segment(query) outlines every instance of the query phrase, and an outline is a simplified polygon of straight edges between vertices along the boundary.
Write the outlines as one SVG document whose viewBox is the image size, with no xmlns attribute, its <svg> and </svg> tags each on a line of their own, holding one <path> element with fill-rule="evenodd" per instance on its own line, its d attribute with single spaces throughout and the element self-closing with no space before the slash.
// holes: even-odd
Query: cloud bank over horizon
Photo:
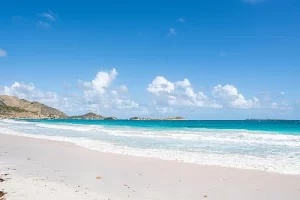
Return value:
<svg viewBox="0 0 300 200">
<path fill-rule="evenodd" d="M 14 82 L 9 86 L 0 86 L 0 94 L 15 96 L 32 101 L 37 101 L 61 110 L 69 114 L 80 114 L 86 112 L 94 112 L 100 114 L 117 115 L 156 116 L 185 115 L 190 112 L 196 114 L 203 108 L 207 111 L 212 110 L 219 112 L 223 110 L 228 111 L 240 110 L 240 112 L 248 112 L 252 110 L 260 111 L 267 110 L 280 111 L 282 112 L 294 110 L 293 106 L 289 105 L 284 99 L 284 92 L 280 92 L 281 98 L 273 100 L 265 95 L 261 97 L 245 97 L 234 85 L 228 84 L 223 85 L 217 84 L 211 87 L 211 92 L 206 94 L 202 91 L 196 91 L 188 78 L 173 82 L 162 76 L 157 76 L 145 86 L 145 93 L 151 94 L 148 102 L 142 102 L 138 103 L 131 98 L 130 89 L 125 84 L 119 85 L 113 84 L 119 75 L 115 67 L 111 71 L 99 71 L 92 79 L 87 81 L 79 80 L 73 85 L 75 89 L 70 93 L 64 93 L 60 94 L 53 91 L 43 91 L 34 85 L 34 83 Z M 297 102 L 294 107 L 297 108 Z"/>
</svg>

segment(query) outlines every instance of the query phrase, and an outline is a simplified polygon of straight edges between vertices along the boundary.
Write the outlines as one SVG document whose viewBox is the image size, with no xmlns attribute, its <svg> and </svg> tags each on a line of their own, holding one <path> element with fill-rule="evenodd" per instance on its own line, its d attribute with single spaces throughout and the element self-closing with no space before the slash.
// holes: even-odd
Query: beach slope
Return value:
<svg viewBox="0 0 300 200">
<path fill-rule="evenodd" d="M 252 170 L 245 170 L 197 165 L 184 163 L 121 155 L 92 151 L 69 143 L 0 134 L 0 164 L 1 178 L 5 181 L 0 183 L 0 189 L 7 193 L 4 197 L 8 200 L 30 199 L 35 200 L 55 199 L 59 200 L 72 199 L 76 200 L 83 199 L 107 199 L 162 200 L 181 200 L 185 199 L 194 200 L 206 199 L 213 200 L 264 200 L 268 199 L 277 200 L 300 200 L 300 175 L 285 175 Z"/>
</svg>

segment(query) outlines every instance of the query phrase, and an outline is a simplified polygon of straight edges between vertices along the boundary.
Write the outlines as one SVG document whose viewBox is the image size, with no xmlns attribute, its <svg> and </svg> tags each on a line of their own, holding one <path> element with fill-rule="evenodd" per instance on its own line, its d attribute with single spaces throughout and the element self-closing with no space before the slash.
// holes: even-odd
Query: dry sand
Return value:
<svg viewBox="0 0 300 200">
<path fill-rule="evenodd" d="M 137 200 L 199 200 L 203 199 L 216 200 L 300 200 L 300 175 L 285 175 L 252 170 L 245 170 L 188 164 L 174 161 L 167 161 L 98 152 L 79 147 L 69 143 L 22 137 L 5 135 L 0 134 L 0 175 L 5 181 L 0 184 L 0 190 L 4 190 L 7 194 L 5 196 L 6 200 L 22 200 L 26 199 L 35 200 L 64 200 L 68 199 L 73 200 L 81 199 L 120 200 L 132 199 Z"/>
</svg>

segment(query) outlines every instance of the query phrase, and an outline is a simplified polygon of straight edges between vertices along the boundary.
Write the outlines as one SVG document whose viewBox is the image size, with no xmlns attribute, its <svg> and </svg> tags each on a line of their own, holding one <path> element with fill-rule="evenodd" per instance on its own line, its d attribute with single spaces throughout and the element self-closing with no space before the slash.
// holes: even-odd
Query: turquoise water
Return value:
<svg viewBox="0 0 300 200">
<path fill-rule="evenodd" d="M 288 174 L 300 174 L 300 121 L 254 121 L 244 120 L 236 121 L 232 120 L 224 121 L 203 120 L 195 121 L 190 120 L 178 121 L 141 121 L 119 120 L 110 121 L 96 120 L 0 120 L 0 134 L 8 134 L 70 142 L 82 147 L 98 151 L 169 160 L 175 160 L 190 163 L 247 169 L 263 170 L 264 171 Z"/>
<path fill-rule="evenodd" d="M 300 135 L 300 120 L 273 120 L 275 121 L 259 120 L 193 120 L 171 121 L 145 121 L 123 120 L 26 120 L 32 122 L 55 123 L 53 124 L 60 123 L 74 124 L 87 125 L 94 125 L 117 126 L 124 126 L 141 128 L 164 129 L 176 129 L 191 128 L 220 129 L 240 129 L 256 131 L 260 131 L 277 132 L 283 134 L 289 134 Z"/>
</svg>

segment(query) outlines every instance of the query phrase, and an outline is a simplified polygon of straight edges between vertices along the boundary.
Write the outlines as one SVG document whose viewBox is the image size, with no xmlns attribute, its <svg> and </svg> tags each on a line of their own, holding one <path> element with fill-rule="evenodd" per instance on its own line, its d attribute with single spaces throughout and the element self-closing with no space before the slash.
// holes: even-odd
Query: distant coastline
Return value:
<svg viewBox="0 0 300 200">
<path fill-rule="evenodd" d="M 90 120 L 116 120 L 119 118 L 112 116 L 107 117 L 90 112 L 86 114 L 73 116 L 69 116 L 62 112 L 57 109 L 47 106 L 38 102 L 34 102 L 28 101 L 24 99 L 19 99 L 18 97 L 5 95 L 0 95 L 0 119 L 67 119 Z M 128 120 L 184 120 L 184 117 L 175 116 L 177 117 L 159 118 L 132 117 Z"/>
<path fill-rule="evenodd" d="M 288 119 L 264 119 L 254 118 L 245 119 L 248 121 L 284 121 Z"/>
<path fill-rule="evenodd" d="M 67 119 L 90 120 L 116 120 L 119 118 L 112 116 L 108 116 L 108 117 L 97 114 L 90 112 L 82 115 L 70 116 L 57 109 L 47 106 L 38 102 L 33 102 L 13 96 L 4 95 L 0 95 L 0 119 Z M 135 116 L 128 119 L 129 120 L 143 121 L 176 120 L 185 120 L 185 118 L 181 116 L 176 116 L 164 118 L 160 118 L 140 117 Z M 287 119 L 257 118 L 247 118 L 246 121 L 283 121 L 287 120 Z"/>
</svg>

